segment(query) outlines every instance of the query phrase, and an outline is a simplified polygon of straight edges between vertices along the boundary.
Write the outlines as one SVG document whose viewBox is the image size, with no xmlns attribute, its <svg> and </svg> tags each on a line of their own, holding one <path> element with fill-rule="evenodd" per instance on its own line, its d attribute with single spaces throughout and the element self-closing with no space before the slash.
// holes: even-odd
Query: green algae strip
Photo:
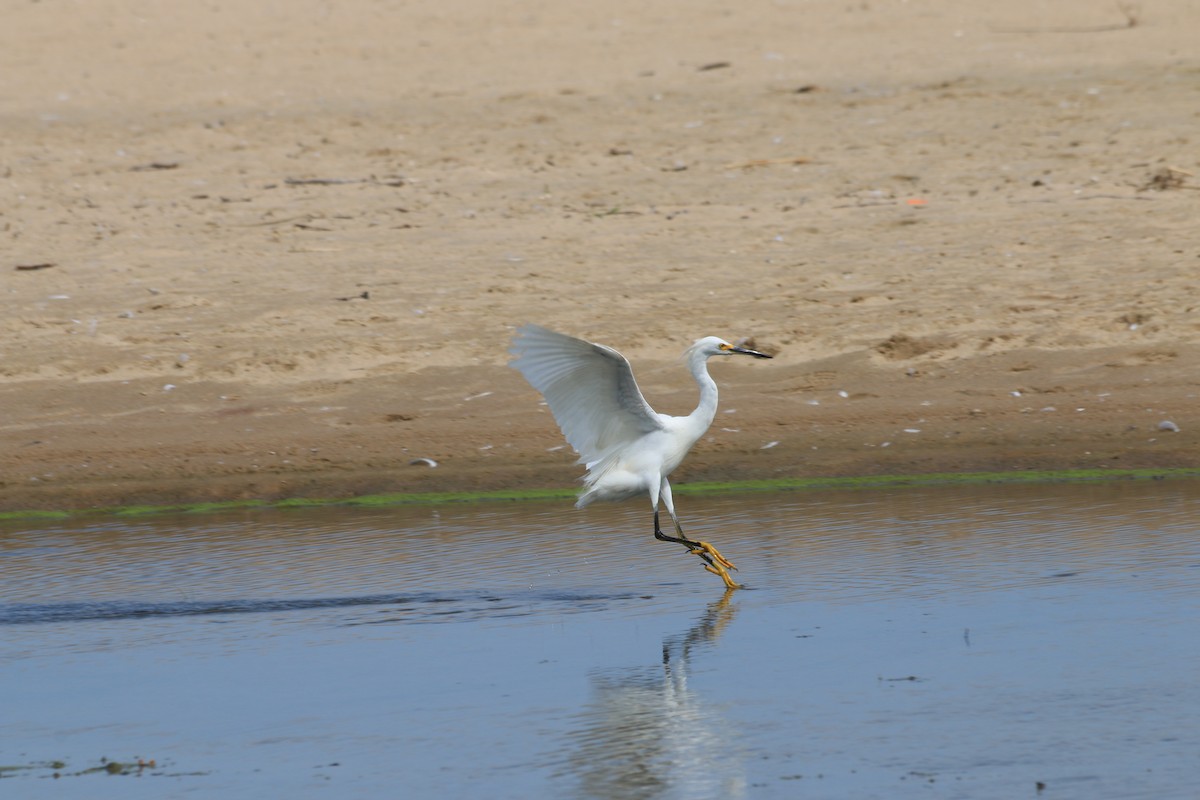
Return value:
<svg viewBox="0 0 1200 800">
<path fill-rule="evenodd" d="M 673 492 L 678 495 L 778 491 L 835 490 L 959 485 L 1052 483 L 1194 478 L 1200 477 L 1200 468 L 1173 468 L 1169 469 L 1134 469 L 1038 470 L 1003 472 L 955 473 L 837 477 L 786 478 L 725 482 L 701 482 L 673 485 Z M 72 511 L 31 510 L 0 512 L 0 522 L 12 520 L 60 520 L 77 517 L 113 516 L 128 517 L 157 514 L 268 509 L 304 509 L 334 507 L 385 507 L 405 505 L 431 505 L 474 502 L 560 500 L 573 499 L 578 491 L 573 488 L 548 489 L 500 490 L 476 492 L 395 493 L 345 498 L 292 498 L 280 501 L 248 500 L 160 505 L 136 505 Z"/>
</svg>

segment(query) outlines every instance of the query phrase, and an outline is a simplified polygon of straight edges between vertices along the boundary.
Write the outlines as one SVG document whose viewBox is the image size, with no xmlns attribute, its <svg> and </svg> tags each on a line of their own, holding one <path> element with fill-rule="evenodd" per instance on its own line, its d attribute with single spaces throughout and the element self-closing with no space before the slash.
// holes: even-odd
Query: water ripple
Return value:
<svg viewBox="0 0 1200 800">
<path fill-rule="evenodd" d="M 584 611 L 606 607 L 616 601 L 647 600 L 653 596 L 622 593 L 533 592 L 504 596 L 481 592 L 448 594 L 427 593 L 305 598 L 237 599 L 205 601 L 157 602 L 122 601 L 0 605 L 0 626 L 123 620 L 141 620 L 151 618 L 209 616 L 356 608 L 374 606 L 395 606 L 403 615 L 350 624 L 376 624 L 394 622 L 446 621 L 453 616 L 466 614 L 469 618 L 527 616 L 546 606 L 558 606 L 560 611 Z"/>
</svg>

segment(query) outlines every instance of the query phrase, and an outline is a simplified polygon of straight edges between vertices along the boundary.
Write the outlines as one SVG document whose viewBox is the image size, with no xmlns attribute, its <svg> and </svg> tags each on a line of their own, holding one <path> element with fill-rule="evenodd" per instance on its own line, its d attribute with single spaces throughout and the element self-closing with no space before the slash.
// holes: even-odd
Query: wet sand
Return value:
<svg viewBox="0 0 1200 800">
<path fill-rule="evenodd" d="M 726 595 L 694 559 L 650 538 L 642 508 L 603 506 L 574 514 L 557 502 L 362 510 L 338 509 L 63 522 L 36 528 L 4 523 L 5 596 L 0 604 L 0 752 L 6 754 L 0 789 L 27 798 L 342 796 L 445 796 L 639 798 L 932 797 L 983 798 L 1044 797 L 1137 798 L 1184 796 L 1193 789 L 1200 697 L 1193 674 L 1200 647 L 1193 635 L 1200 553 L 1193 531 L 1200 489 L 1195 481 L 1148 481 L 1105 485 L 939 488 L 687 498 L 684 521 L 737 562 L 748 589 Z M 133 767 L 121 777 L 102 774 L 103 758 Z"/>
<path fill-rule="evenodd" d="M 726 3 L 413 2 L 398 8 L 371 1 L 185 5 L 99 1 L 18 3 L 0 30 L 0 239 L 0 509 L 569 485 L 577 474 L 537 396 L 505 365 L 512 328 L 529 320 L 612 345 L 631 357 L 649 400 L 667 413 L 690 409 L 694 390 L 674 359 L 695 337 L 748 338 L 777 356 L 770 364 L 720 366 L 723 413 L 678 480 L 1022 469 L 1194 466 L 1197 446 L 1197 283 L 1194 12 L 1185 0 L 1148 3 L 1129 16 L 1114 5 L 1088 2 L 773 3 L 732 10 Z"/>
</svg>

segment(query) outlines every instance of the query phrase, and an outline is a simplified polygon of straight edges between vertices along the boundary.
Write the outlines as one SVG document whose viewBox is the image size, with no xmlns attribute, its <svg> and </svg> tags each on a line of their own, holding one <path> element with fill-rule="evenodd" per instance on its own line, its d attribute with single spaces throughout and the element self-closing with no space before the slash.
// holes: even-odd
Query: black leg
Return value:
<svg viewBox="0 0 1200 800">
<path fill-rule="evenodd" d="M 667 535 L 661 531 L 659 519 L 659 511 L 655 508 L 654 515 L 654 535 L 656 539 L 663 541 L 679 544 L 687 547 L 690 551 L 695 552 L 706 562 L 711 566 L 714 564 L 712 558 L 706 553 L 700 550 L 701 544 L 685 538 L 680 538 Z"/>
</svg>

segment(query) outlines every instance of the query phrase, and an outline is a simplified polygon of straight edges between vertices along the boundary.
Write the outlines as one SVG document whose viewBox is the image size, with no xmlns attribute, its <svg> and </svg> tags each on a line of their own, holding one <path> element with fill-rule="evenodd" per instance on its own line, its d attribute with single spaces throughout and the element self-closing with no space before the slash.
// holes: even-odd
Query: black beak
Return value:
<svg viewBox="0 0 1200 800">
<path fill-rule="evenodd" d="M 733 353 L 749 355 L 758 358 L 772 358 L 772 356 L 764 353 L 738 346 L 729 347 L 729 352 Z"/>
</svg>

